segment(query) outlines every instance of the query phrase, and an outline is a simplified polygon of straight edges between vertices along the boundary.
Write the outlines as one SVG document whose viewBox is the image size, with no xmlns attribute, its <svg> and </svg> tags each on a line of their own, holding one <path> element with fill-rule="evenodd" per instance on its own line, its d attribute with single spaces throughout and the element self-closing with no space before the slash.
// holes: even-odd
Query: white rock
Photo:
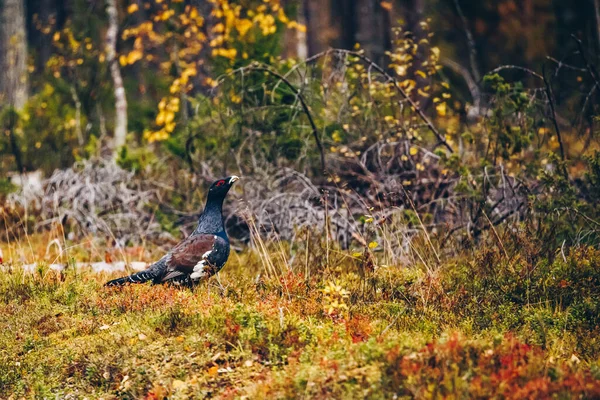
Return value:
<svg viewBox="0 0 600 400">
<path fill-rule="evenodd" d="M 129 264 L 132 269 L 136 271 L 140 271 L 146 269 L 148 265 L 148 263 L 139 261 L 133 261 Z"/>
<path fill-rule="evenodd" d="M 49 265 L 49 269 L 60 272 L 61 271 L 62 271 L 67 267 L 63 264 L 58 264 L 54 263 Z"/>
</svg>

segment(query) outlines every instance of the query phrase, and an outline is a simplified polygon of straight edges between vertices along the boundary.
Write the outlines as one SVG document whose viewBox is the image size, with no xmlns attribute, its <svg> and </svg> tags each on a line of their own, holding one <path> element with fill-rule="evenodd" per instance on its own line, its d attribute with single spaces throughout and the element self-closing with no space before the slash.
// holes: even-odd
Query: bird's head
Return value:
<svg viewBox="0 0 600 400">
<path fill-rule="evenodd" d="M 239 177 L 234 175 L 226 178 L 220 179 L 216 181 L 210 186 L 208 196 L 218 198 L 220 197 L 224 198 L 234 183 L 240 179 Z"/>
</svg>

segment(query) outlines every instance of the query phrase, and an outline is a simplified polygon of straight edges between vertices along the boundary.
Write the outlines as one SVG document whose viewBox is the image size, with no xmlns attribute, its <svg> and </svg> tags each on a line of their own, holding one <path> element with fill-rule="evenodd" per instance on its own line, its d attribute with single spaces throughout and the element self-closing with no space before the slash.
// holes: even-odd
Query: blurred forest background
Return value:
<svg viewBox="0 0 600 400">
<path fill-rule="evenodd" d="M 486 74 L 498 72 L 510 82 L 520 82 L 526 90 L 545 89 L 539 78 L 544 68 L 554 92 L 559 125 L 578 132 L 588 147 L 594 140 L 595 91 L 594 68 L 600 43 L 598 2 L 592 0 L 575 2 L 533 0 L 473 1 L 463 0 L 359 1 L 186 1 L 6 1 L 2 2 L 1 83 L 4 137 L 2 143 L 2 173 L 43 170 L 44 175 L 103 152 L 117 152 L 125 144 L 131 149 L 151 147 L 159 155 L 183 156 L 186 140 L 199 152 L 221 135 L 214 131 L 201 132 L 200 114 L 216 107 L 215 97 L 223 96 L 232 110 L 248 102 L 245 89 L 227 93 L 214 80 L 256 61 L 286 73 L 292 65 L 331 49 L 362 49 L 363 54 L 402 82 L 415 81 L 407 90 L 426 114 L 433 108 L 433 97 L 420 95 L 435 81 L 447 83 L 449 114 L 476 118 L 488 115 L 480 110 L 490 105 L 493 92 L 484 81 Z M 324 142 L 332 125 L 324 123 L 317 127 Z M 416 73 L 429 67 L 435 69 L 435 79 Z M 340 69 L 345 56 L 338 62 L 329 60 L 328 68 Z M 436 65 L 427 65 L 428 52 L 434 50 Z M 567 150 L 578 156 L 583 149 L 570 146 Z M 233 143 L 223 142 L 221 153 Z M 54 157 L 38 157 L 50 151 Z M 278 103 L 287 104 L 282 93 Z M 316 109 L 314 118 L 323 118 Z"/>
<path fill-rule="evenodd" d="M 74 393 L 110 398 L 162 398 L 184 392 L 199 397 L 246 398 L 451 398 L 600 398 L 600 0 L 0 0 L 0 269 L 0 312 L 8 321 L 0 333 L 0 395 L 54 397 Z M 144 268 L 194 229 L 210 181 L 234 174 L 242 177 L 225 202 L 226 225 L 234 249 L 224 270 L 192 292 L 145 285 L 114 291 L 101 289 L 109 271 Z"/>
</svg>

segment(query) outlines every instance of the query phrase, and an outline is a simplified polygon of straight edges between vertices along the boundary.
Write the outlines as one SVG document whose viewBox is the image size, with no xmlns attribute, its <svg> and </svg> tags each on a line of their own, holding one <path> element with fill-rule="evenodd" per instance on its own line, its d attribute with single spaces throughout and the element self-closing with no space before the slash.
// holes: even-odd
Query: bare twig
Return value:
<svg viewBox="0 0 600 400">
<path fill-rule="evenodd" d="M 84 140 L 81 127 L 81 102 L 74 87 L 72 85 L 70 89 L 71 91 L 71 95 L 76 107 L 75 124 L 75 130 L 77 135 L 79 147 L 84 145 Z"/>
<path fill-rule="evenodd" d="M 594 81 L 595 81 L 596 85 L 600 85 L 600 76 L 597 69 L 594 64 L 589 61 L 587 57 L 581 41 L 576 35 L 570 35 L 576 43 L 580 54 L 582 59 L 586 66 L 586 68 Z"/>
<path fill-rule="evenodd" d="M 462 76 L 466 83 L 474 103 L 474 107 L 479 107 L 481 102 L 481 93 L 478 82 L 480 81 L 480 78 L 474 78 L 474 77 L 467 68 L 450 59 L 444 58 L 441 61 L 443 65 L 447 67 L 459 75 Z"/>
<path fill-rule="evenodd" d="M 586 68 L 582 68 L 568 64 L 562 61 L 550 56 L 547 56 L 546 59 L 553 62 L 557 64 L 557 71 L 564 67 L 564 68 L 576 71 L 582 72 L 586 72 L 587 70 Z M 556 72 L 555 75 L 556 77 Z"/>
<path fill-rule="evenodd" d="M 563 207 L 559 208 L 556 208 L 555 211 L 562 211 L 573 212 L 578 215 L 580 216 L 590 223 L 596 226 L 600 227 L 600 222 L 597 221 L 587 216 L 578 210 L 574 208 L 570 207 Z"/>
<path fill-rule="evenodd" d="M 513 65 L 504 65 L 496 68 L 488 72 L 486 75 L 493 74 L 500 72 L 504 70 L 517 70 L 525 72 L 543 81 L 544 80 L 543 76 L 539 74 L 534 71 L 524 67 Z"/>
<path fill-rule="evenodd" d="M 546 94 L 549 102 L 551 113 L 551 118 L 553 122 L 559 144 L 560 148 L 562 162 L 566 162 L 566 157 L 562 138 L 559 126 L 556 119 L 556 115 L 552 89 L 546 77 L 545 70 L 545 65 L 543 71 L 543 78 L 546 89 Z M 563 172 L 566 178 L 568 178 L 568 174 L 565 166 L 563 166 Z"/>
<path fill-rule="evenodd" d="M 469 48 L 469 52 L 471 68 L 471 72 L 475 80 L 478 82 L 480 81 L 480 76 L 479 69 L 477 61 L 477 54 L 475 42 L 474 38 L 471 31 L 468 26 L 468 22 L 464 14 L 460 5 L 459 0 L 454 0 L 455 7 L 459 16 L 461 19 L 467 40 L 467 43 Z"/>
</svg>

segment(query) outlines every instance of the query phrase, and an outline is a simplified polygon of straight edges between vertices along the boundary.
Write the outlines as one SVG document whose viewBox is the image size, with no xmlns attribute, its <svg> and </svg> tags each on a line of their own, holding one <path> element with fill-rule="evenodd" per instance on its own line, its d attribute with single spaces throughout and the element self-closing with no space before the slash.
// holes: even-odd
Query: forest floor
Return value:
<svg viewBox="0 0 600 400">
<path fill-rule="evenodd" d="M 24 272 L 18 263 L 5 266 L 0 278 L 0 398 L 224 398 L 549 398 L 600 398 L 600 342 L 596 315 L 600 277 L 600 253 L 592 249 L 567 249 L 564 261 L 539 260 L 535 265 L 544 283 L 538 290 L 536 272 L 524 280 L 514 258 L 506 274 L 480 269 L 498 260 L 462 257 L 450 258 L 431 270 L 419 265 L 375 266 L 372 271 L 356 270 L 342 262 L 318 274 L 292 270 L 275 275 L 262 273 L 261 258 L 249 251 L 233 252 L 223 272 L 192 290 L 166 286 L 141 285 L 106 289 L 102 284 L 119 273 L 91 273 L 90 269 L 67 268 L 59 273 L 41 264 L 32 272 Z M 529 279 L 526 295 L 520 296 L 520 282 Z M 498 288 L 484 279 L 492 274 Z M 40 244 L 40 255 L 47 248 Z"/>
</svg>

